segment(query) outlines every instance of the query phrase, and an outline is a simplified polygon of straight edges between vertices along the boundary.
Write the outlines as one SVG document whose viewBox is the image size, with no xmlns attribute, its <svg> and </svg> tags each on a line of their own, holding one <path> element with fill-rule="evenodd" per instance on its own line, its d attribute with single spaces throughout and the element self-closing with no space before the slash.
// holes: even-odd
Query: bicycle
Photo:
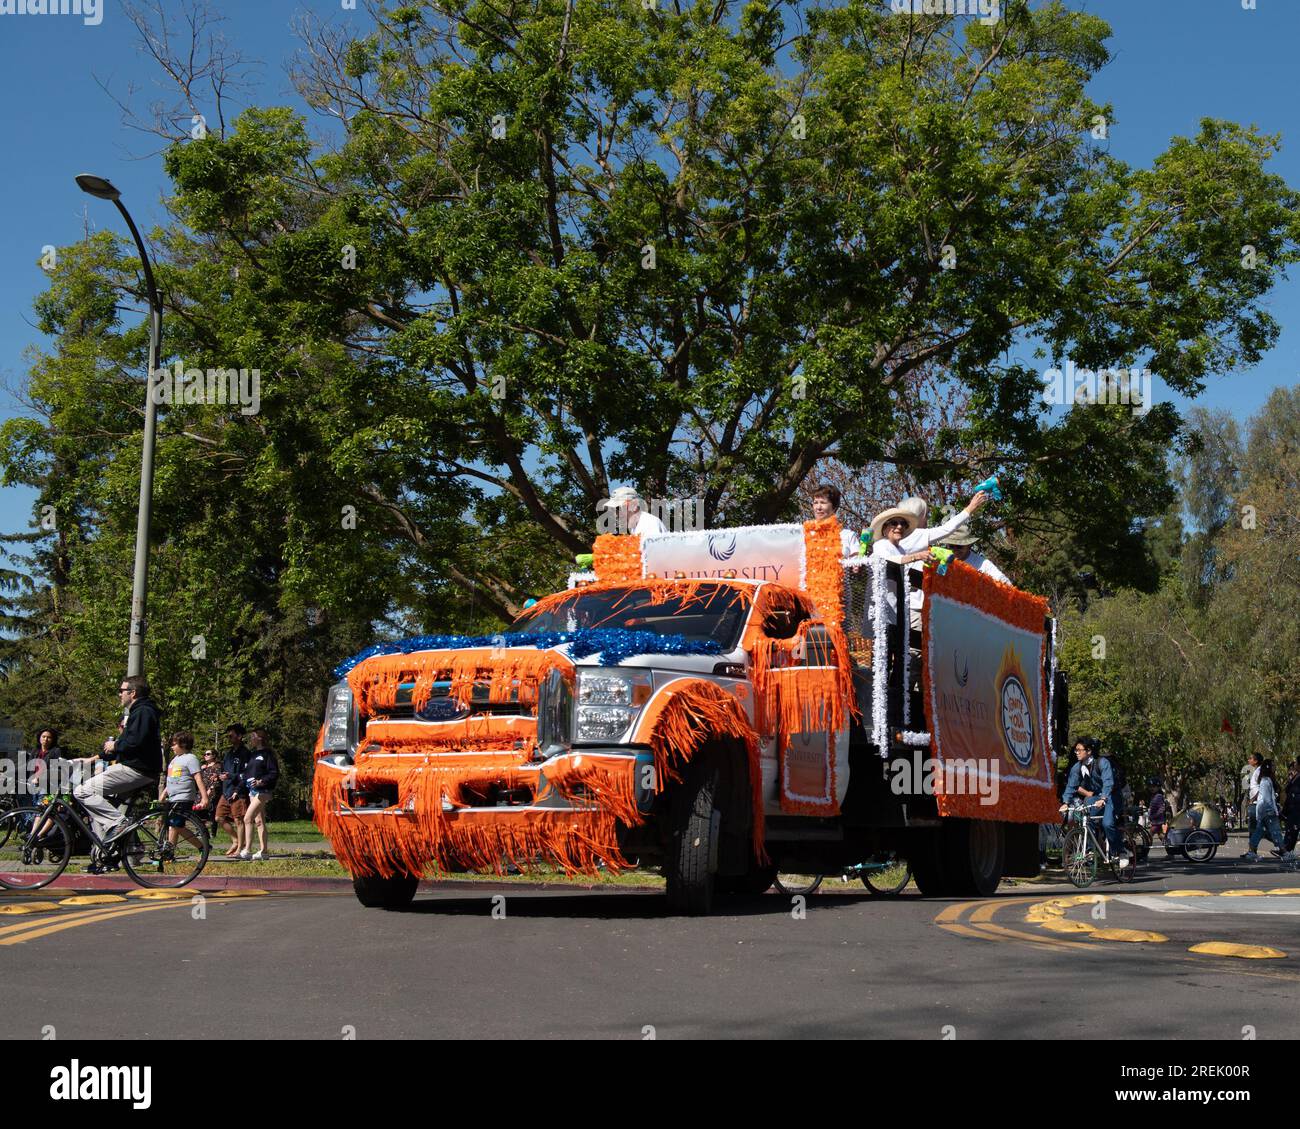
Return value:
<svg viewBox="0 0 1300 1129">
<path fill-rule="evenodd" d="M 1096 878 L 1099 859 L 1110 867 L 1116 880 L 1120 882 L 1134 881 L 1137 858 L 1136 844 L 1131 831 L 1124 833 L 1125 846 L 1130 856 L 1129 866 L 1121 866 L 1121 857 L 1111 857 L 1105 844 L 1097 835 L 1094 824 L 1099 824 L 1102 818 L 1101 813 L 1093 814 L 1085 805 L 1076 803 L 1069 806 L 1067 815 L 1068 829 L 1065 834 L 1062 855 L 1063 868 L 1075 888 L 1087 888 Z"/>
<path fill-rule="evenodd" d="M 89 814 L 71 793 L 62 793 L 46 796 L 40 808 L 12 810 L 0 817 L 0 886 L 8 889 L 35 890 L 51 884 L 63 873 L 72 857 L 76 834 L 90 842 L 92 861 L 105 871 L 123 867 L 135 883 L 146 888 L 179 888 L 196 879 L 205 866 L 211 849 L 207 829 L 192 812 L 184 812 L 176 844 L 169 843 L 168 822 L 176 816 L 174 803 L 150 802 L 141 814 L 130 820 L 123 832 L 106 843 L 96 835 Z"/>
<path fill-rule="evenodd" d="M 845 867 L 841 874 L 842 881 L 860 880 L 873 896 L 892 897 L 901 893 L 911 880 L 910 864 L 895 851 L 883 850 L 875 853 L 866 861 Z M 785 873 L 778 873 L 774 881 L 776 888 L 787 896 L 812 894 L 819 888 L 824 878 L 821 874 L 812 875 Z"/>
</svg>

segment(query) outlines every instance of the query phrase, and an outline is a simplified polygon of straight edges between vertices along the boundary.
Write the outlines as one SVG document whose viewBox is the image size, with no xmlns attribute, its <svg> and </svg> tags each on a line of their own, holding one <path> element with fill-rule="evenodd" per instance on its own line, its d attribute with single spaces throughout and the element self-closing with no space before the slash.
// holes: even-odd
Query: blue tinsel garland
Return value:
<svg viewBox="0 0 1300 1129">
<path fill-rule="evenodd" d="M 650 654 L 691 655 L 706 656 L 724 653 L 721 644 L 715 640 L 693 640 L 681 635 L 664 635 L 653 632 L 614 628 L 586 628 L 568 632 L 512 633 L 471 637 L 456 635 L 421 635 L 394 642 L 373 644 L 339 665 L 332 671 L 335 678 L 341 679 L 358 664 L 376 655 L 489 647 L 531 647 L 540 650 L 571 643 L 570 653 L 573 658 L 580 659 L 599 653 L 603 662 L 615 666 L 631 656 Z"/>
</svg>

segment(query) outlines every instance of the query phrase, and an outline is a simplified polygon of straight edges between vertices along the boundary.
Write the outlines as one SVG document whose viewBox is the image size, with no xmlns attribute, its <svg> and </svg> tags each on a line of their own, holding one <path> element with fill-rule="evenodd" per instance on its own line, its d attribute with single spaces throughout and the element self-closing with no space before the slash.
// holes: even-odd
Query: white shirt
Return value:
<svg viewBox="0 0 1300 1129">
<path fill-rule="evenodd" d="M 860 551 L 860 538 L 858 534 L 851 530 L 842 528 L 840 533 L 842 546 L 842 557 L 851 557 L 859 555 Z"/>
<path fill-rule="evenodd" d="M 1261 765 L 1253 770 L 1250 777 L 1249 790 L 1249 802 L 1253 807 L 1258 800 Z"/>
<path fill-rule="evenodd" d="M 963 510 L 938 527 L 917 529 L 906 535 L 895 545 L 883 536 L 872 544 L 872 555 L 897 560 L 906 555 L 923 550 L 955 532 L 969 520 L 969 515 Z M 923 600 L 920 576 L 912 577 L 912 586 L 909 602 L 910 608 L 919 613 Z M 892 590 L 889 594 L 889 602 L 892 610 L 894 605 Z"/>
<path fill-rule="evenodd" d="M 972 550 L 964 562 L 970 566 L 1000 582 L 1008 584 L 1012 583 L 1006 575 L 994 564 L 981 554 Z"/>
<path fill-rule="evenodd" d="M 638 510 L 636 521 L 629 526 L 629 533 L 641 535 L 650 535 L 667 532 L 662 520 L 653 514 Z"/>
</svg>

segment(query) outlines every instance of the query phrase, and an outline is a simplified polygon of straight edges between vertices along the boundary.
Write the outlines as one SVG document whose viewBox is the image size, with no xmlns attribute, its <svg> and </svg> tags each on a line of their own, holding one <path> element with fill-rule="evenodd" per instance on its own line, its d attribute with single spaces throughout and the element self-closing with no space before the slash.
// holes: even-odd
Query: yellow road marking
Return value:
<svg viewBox="0 0 1300 1129">
<path fill-rule="evenodd" d="M 17 915 L 42 912 L 57 909 L 58 903 L 47 901 L 31 901 L 31 902 L 11 904 L 0 906 L 0 914 L 12 914 Z"/>
<path fill-rule="evenodd" d="M 1187 890 L 1170 890 L 1165 892 L 1163 896 L 1172 897 L 1206 897 L 1215 896 L 1212 892 L 1203 890 L 1189 889 Z"/>
<path fill-rule="evenodd" d="M 147 900 L 189 899 L 198 891 L 189 891 L 177 889 L 145 889 L 128 891 L 125 897 Z"/>
<path fill-rule="evenodd" d="M 1030 934 L 1004 927 L 991 922 L 982 924 L 977 928 L 995 935 L 999 939 L 1004 938 L 1021 941 L 1043 948 L 1049 948 L 1059 951 L 1065 949 L 1088 949 L 1094 947 L 1079 942 Z"/>
<path fill-rule="evenodd" d="M 21 943 L 64 930 L 105 920 L 160 910 L 177 906 L 175 901 L 144 905 L 134 905 L 127 908 L 106 909 L 63 918 L 57 917 L 30 923 L 32 927 L 29 931 L 0 939 L 0 945 L 11 945 Z"/>
<path fill-rule="evenodd" d="M 1088 923 L 1061 918 L 1062 919 L 1053 919 L 1039 923 L 1041 927 L 1050 931 L 1060 933 L 1091 933 L 1095 931 L 1095 927 Z"/>
<path fill-rule="evenodd" d="M 1167 942 L 1170 938 L 1157 932 L 1133 929 L 1114 928 L 1092 929 L 1091 935 L 1094 939 L 1103 940 L 1129 942 L 1145 942 L 1156 943 Z"/>
<path fill-rule="evenodd" d="M 72 906 L 81 905 L 100 905 L 125 902 L 126 898 L 118 894 L 98 894 L 94 895 L 79 895 L 60 899 L 60 904 Z"/>
<path fill-rule="evenodd" d="M 1236 957 L 1248 959 L 1273 959 L 1287 957 L 1285 952 L 1272 947 L 1212 941 L 1191 946 L 1188 951 L 1201 954 Z"/>
<path fill-rule="evenodd" d="M 936 916 L 934 920 L 940 924 L 959 920 L 962 914 L 971 907 L 980 905 L 982 902 L 970 901 L 947 907 Z"/>
<path fill-rule="evenodd" d="M 214 892 L 205 896 L 217 898 L 228 898 L 262 896 L 267 895 L 268 891 L 261 889 L 229 889 Z"/>
<path fill-rule="evenodd" d="M 1300 896 L 1300 887 L 1292 887 L 1288 888 L 1276 888 L 1268 890 L 1266 893 L 1270 895 L 1279 895 Z"/>
</svg>

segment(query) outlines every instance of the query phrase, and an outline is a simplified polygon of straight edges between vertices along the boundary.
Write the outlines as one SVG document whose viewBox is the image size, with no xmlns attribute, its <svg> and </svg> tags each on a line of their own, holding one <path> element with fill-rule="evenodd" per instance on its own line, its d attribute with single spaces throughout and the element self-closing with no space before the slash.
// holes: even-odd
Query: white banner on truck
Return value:
<svg viewBox="0 0 1300 1129">
<path fill-rule="evenodd" d="M 804 587 L 806 562 L 803 525 L 784 524 L 763 526 L 665 533 L 641 537 L 643 574 L 672 579 L 680 572 L 687 578 L 725 577 L 731 574 L 740 579 L 768 580 L 796 587 Z"/>
</svg>

